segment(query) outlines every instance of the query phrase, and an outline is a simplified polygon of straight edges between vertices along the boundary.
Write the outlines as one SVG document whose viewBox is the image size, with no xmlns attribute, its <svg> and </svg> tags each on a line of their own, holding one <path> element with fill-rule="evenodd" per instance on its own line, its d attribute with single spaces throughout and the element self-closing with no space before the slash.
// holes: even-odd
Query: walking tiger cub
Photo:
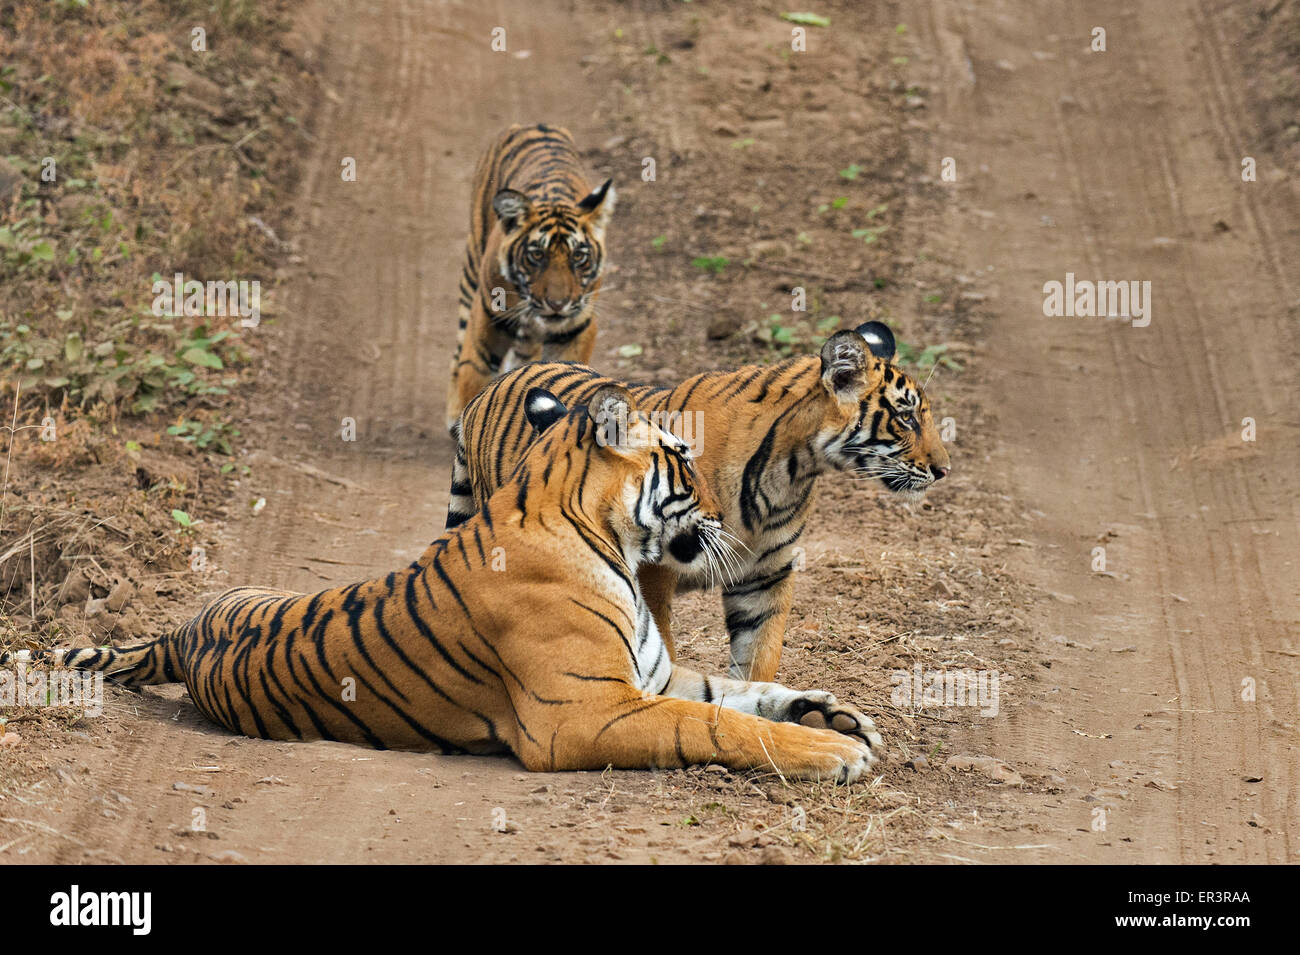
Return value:
<svg viewBox="0 0 1300 955">
<path fill-rule="evenodd" d="M 532 360 L 590 360 L 595 338 L 595 301 L 605 260 L 605 232 L 617 198 L 610 179 L 593 189 L 583 175 L 574 142 L 567 129 L 542 125 L 513 126 L 500 136 L 480 160 L 474 177 L 469 234 L 459 287 L 458 331 L 447 401 L 447 425 L 451 429 L 464 406 L 497 375 Z"/>
<path fill-rule="evenodd" d="M 718 560 L 722 543 L 718 511 L 684 444 L 630 408 L 630 395 L 618 386 L 605 386 L 591 393 L 588 407 L 569 410 L 543 389 L 525 396 L 525 416 L 540 436 L 509 478 L 479 513 L 435 541 L 413 565 L 380 578 L 307 596 L 251 587 L 227 591 L 175 632 L 133 648 L 61 650 L 37 655 L 57 665 L 97 671 L 126 686 L 183 681 L 200 712 L 231 731 L 274 740 L 324 738 L 380 747 L 479 753 L 510 751 L 530 770 L 674 767 L 715 761 L 735 769 L 772 768 L 788 776 L 853 781 L 867 770 L 882 745 L 871 719 L 827 693 L 710 677 L 674 665 L 638 594 L 637 570 L 671 550 L 685 573 Z M 0 664 L 31 657 L 24 652 L 0 655 Z M 611 433 L 610 420 L 631 425 Z"/>
<path fill-rule="evenodd" d="M 776 675 L 793 594 L 792 571 L 798 543 L 811 513 L 816 477 L 831 469 L 878 480 L 892 492 L 915 498 L 949 472 L 949 457 L 936 430 L 924 389 L 895 363 L 895 338 L 884 323 L 873 322 L 833 335 L 817 355 L 693 376 L 674 388 L 629 387 L 639 406 L 666 425 L 670 416 L 693 427 L 701 475 L 718 497 L 725 530 L 738 541 L 732 568 L 721 592 L 731 651 L 730 675 L 743 679 L 772 680 Z M 467 407 L 454 434 L 459 442 L 453 468 L 448 527 L 456 526 L 479 508 L 511 474 L 534 437 L 523 415 L 523 397 L 532 387 L 545 387 L 567 403 L 579 403 L 613 381 L 582 365 L 542 363 L 527 366 L 497 380 Z M 676 590 L 709 586 L 713 582 L 698 570 L 675 567 L 670 560 L 640 569 L 641 592 L 671 651 L 671 599 Z"/>
</svg>

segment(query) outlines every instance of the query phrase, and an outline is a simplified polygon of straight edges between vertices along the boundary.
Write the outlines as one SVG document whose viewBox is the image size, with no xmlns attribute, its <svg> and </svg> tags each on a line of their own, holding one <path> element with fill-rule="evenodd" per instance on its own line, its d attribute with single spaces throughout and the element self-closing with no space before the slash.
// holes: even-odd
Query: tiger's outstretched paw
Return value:
<svg viewBox="0 0 1300 955">
<path fill-rule="evenodd" d="M 859 710 L 851 705 L 839 702 L 834 695 L 824 691 L 807 691 L 793 701 L 790 708 L 789 721 L 816 729 L 829 729 L 862 741 L 870 749 L 873 760 L 883 755 L 883 741 L 873 721 Z"/>
</svg>

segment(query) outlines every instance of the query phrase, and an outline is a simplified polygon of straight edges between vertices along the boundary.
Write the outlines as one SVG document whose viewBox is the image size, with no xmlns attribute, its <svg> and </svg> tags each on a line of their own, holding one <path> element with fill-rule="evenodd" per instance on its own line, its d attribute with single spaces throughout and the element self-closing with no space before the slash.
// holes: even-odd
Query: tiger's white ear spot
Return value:
<svg viewBox="0 0 1300 955">
<path fill-rule="evenodd" d="M 858 326 L 855 330 L 866 342 L 872 354 L 887 361 L 893 361 L 896 354 L 896 342 L 893 333 L 884 323 L 877 321 L 872 321 Z"/>
<path fill-rule="evenodd" d="M 494 196 L 492 204 L 495 211 L 507 231 L 512 231 L 520 220 L 527 214 L 531 207 L 531 202 L 525 194 L 512 189 L 502 189 Z"/>
<path fill-rule="evenodd" d="M 567 414 L 567 407 L 554 396 L 543 388 L 531 388 L 525 399 L 524 408 L 526 418 L 535 430 L 539 433 L 546 430 L 549 426 Z"/>
</svg>

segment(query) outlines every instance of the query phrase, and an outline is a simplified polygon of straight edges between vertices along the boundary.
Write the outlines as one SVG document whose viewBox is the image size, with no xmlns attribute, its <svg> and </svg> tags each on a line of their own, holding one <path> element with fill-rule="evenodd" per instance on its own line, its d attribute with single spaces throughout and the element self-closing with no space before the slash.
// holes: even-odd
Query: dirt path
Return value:
<svg viewBox="0 0 1300 955">
<path fill-rule="evenodd" d="M 1257 154 L 1242 101 L 1241 62 L 1207 2 L 1065 4 L 993 3 L 974 11 L 950 0 L 914 4 L 943 92 L 934 156 L 956 156 L 959 174 L 944 228 L 990 295 L 1000 470 L 1033 520 L 1033 549 L 1022 568 L 1051 595 L 1033 621 L 1044 661 L 1034 704 L 997 724 L 991 749 L 1014 764 L 1043 766 L 1062 777 L 1057 793 L 1024 801 L 1021 829 L 1001 840 L 1050 845 L 1018 855 L 1018 861 L 1295 862 L 1300 855 L 1300 729 L 1296 722 L 1300 632 L 1296 476 L 1300 453 L 1296 400 L 1297 206 L 1291 186 L 1259 156 L 1260 182 L 1242 183 L 1241 158 Z M 1042 285 L 1069 272 L 1088 279 L 1151 281 L 1153 312 L 1149 328 L 1100 319 L 1044 317 Z M 1088 50 L 1094 26 L 1107 29 L 1107 53 Z M 1241 440 L 1246 417 L 1258 422 L 1257 442 Z M 1105 547 L 1105 574 L 1093 572 L 1095 547 Z M 1243 700 L 1243 681 L 1253 681 L 1255 700 Z"/>
</svg>

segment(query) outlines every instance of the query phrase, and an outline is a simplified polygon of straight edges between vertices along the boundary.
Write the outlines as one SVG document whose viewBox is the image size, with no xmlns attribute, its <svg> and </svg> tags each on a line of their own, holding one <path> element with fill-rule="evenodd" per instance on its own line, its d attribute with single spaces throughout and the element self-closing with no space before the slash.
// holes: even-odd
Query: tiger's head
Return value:
<svg viewBox="0 0 1300 955">
<path fill-rule="evenodd" d="M 621 542 L 630 564 L 661 563 L 678 572 L 729 577 L 733 561 L 717 502 L 695 468 L 689 446 L 633 407 L 629 393 L 618 384 L 601 387 L 585 406 L 570 410 L 544 388 L 531 388 L 525 399 L 525 417 L 547 445 L 555 434 L 555 445 L 541 452 L 547 474 L 558 474 L 559 460 L 578 486 L 569 488 L 570 502 L 588 511 L 597 503 Z M 580 456 L 569 458 L 562 445 L 573 441 Z"/>
<path fill-rule="evenodd" d="M 580 320 L 599 287 L 604 258 L 604 235 L 617 198 L 612 180 L 608 180 L 576 203 L 535 199 L 513 189 L 502 189 L 493 197 L 493 206 L 505 235 L 499 250 L 498 269 L 519 299 L 520 313 L 516 320 L 526 326 L 525 331 L 538 341 L 562 334 Z"/>
<path fill-rule="evenodd" d="M 824 461 L 831 467 L 879 480 L 888 490 L 918 500 L 930 486 L 950 473 L 949 457 L 936 429 L 924 390 L 911 376 L 894 364 L 896 345 L 892 331 L 882 323 L 873 321 L 831 336 L 821 350 L 821 380 L 825 393 L 822 403 L 825 418 L 815 443 Z"/>
</svg>

